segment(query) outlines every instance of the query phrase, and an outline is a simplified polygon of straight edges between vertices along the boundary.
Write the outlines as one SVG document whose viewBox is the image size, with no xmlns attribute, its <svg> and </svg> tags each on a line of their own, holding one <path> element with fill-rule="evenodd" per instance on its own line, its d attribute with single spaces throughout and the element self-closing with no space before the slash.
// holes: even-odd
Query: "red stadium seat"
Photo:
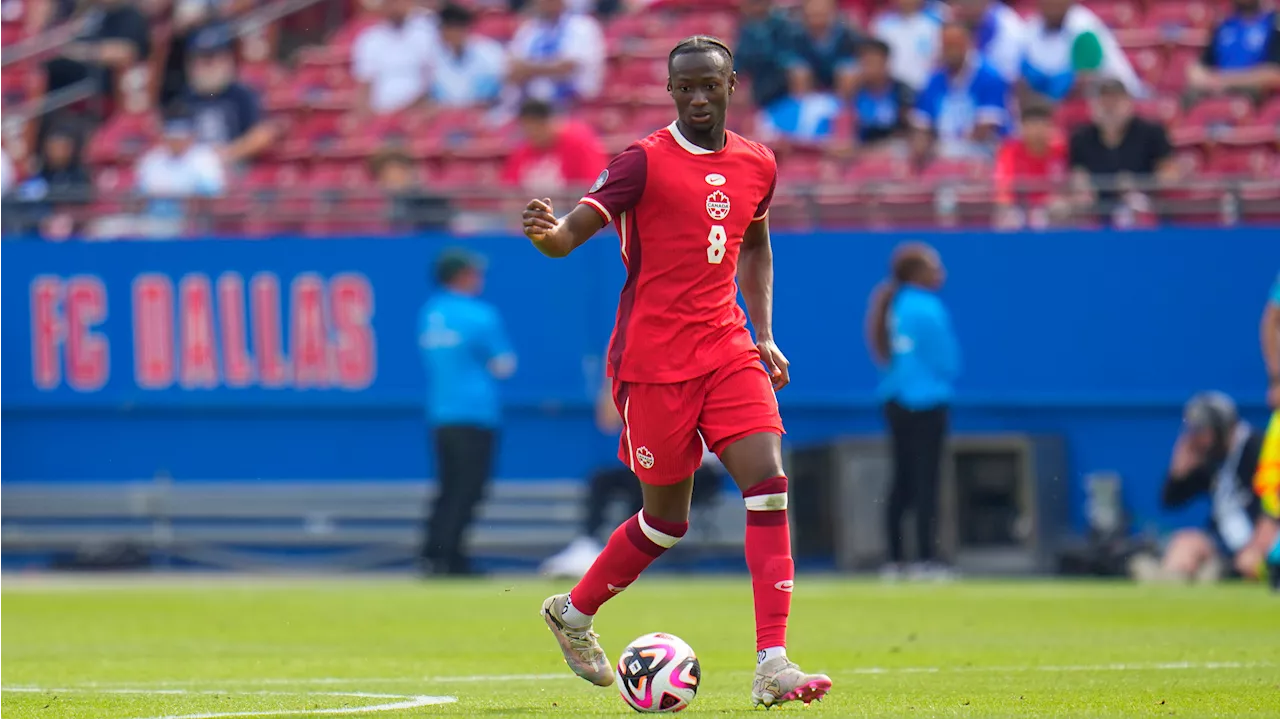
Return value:
<svg viewBox="0 0 1280 719">
<path fill-rule="evenodd" d="M 1133 51 L 1142 49 L 1157 48 L 1163 46 L 1166 41 L 1164 35 L 1158 28 L 1148 27 L 1130 27 L 1115 31 L 1115 37 L 1122 48 L 1129 52 L 1131 56 Z"/>
<path fill-rule="evenodd" d="M 238 77 L 239 81 L 261 93 L 282 85 L 288 81 L 288 73 L 284 68 L 272 62 L 263 62 L 250 64 L 241 64 L 238 69 Z"/>
<path fill-rule="evenodd" d="M 1165 63 L 1166 53 L 1163 48 L 1143 48 L 1126 52 L 1135 71 L 1144 84 L 1153 88 L 1158 87 L 1163 79 L 1166 70 Z"/>
<path fill-rule="evenodd" d="M 921 179 L 928 183 L 945 183 L 950 184 L 974 181 L 991 176 L 991 169 L 987 162 L 962 159 L 937 159 L 924 168 L 921 174 Z"/>
<path fill-rule="evenodd" d="M 498 12 L 500 13 L 487 13 L 480 16 L 477 20 L 474 31 L 478 33 L 506 43 L 512 38 L 520 22 L 520 18 L 513 14 Z"/>
<path fill-rule="evenodd" d="M 27 64 L 18 64 L 5 70 L 0 76 L 0 94 L 3 98 L 4 106 L 11 107 L 37 95 L 44 84 L 43 73 L 39 72 L 37 68 Z"/>
<path fill-rule="evenodd" d="M 1139 15 L 1135 4 L 1124 0 L 1116 0 L 1100 1 L 1087 2 L 1087 7 L 1091 10 L 1110 28 L 1114 30 L 1129 28 L 1135 25 L 1138 21 Z"/>
<path fill-rule="evenodd" d="M 88 162 L 95 165 L 131 162 L 153 145 L 159 134 L 159 119 L 154 113 L 133 114 L 117 113 L 90 139 L 87 157 Z"/>
<path fill-rule="evenodd" d="M 1233 126 L 1249 116 L 1252 109 L 1248 100 L 1240 97 L 1216 97 L 1203 100 L 1190 108 L 1181 120 L 1183 124 L 1193 127 L 1200 127 L 1211 128 L 1218 126 Z"/>
<path fill-rule="evenodd" d="M 852 183 L 863 183 L 881 181 L 900 181 L 906 179 L 910 174 L 910 167 L 906 161 L 898 157 L 887 155 L 874 154 L 860 157 L 844 172 L 846 181 Z"/>
<path fill-rule="evenodd" d="M 5 20 L 0 27 L 0 45 L 6 47 L 23 39 L 26 35 L 22 22 Z"/>
<path fill-rule="evenodd" d="M 1221 177 L 1241 177 L 1264 178 L 1275 168 L 1274 153 L 1265 150 L 1249 149 L 1217 148 L 1209 154 L 1201 173 Z"/>
<path fill-rule="evenodd" d="M 1257 115 L 1258 122 L 1267 125 L 1274 127 L 1280 131 L 1280 96 L 1275 96 L 1260 108 Z"/>
<path fill-rule="evenodd" d="M 317 67 L 326 68 L 336 66 L 347 66 L 350 62 L 350 46 L 346 44 L 337 44 L 331 43 L 327 45 L 317 45 L 302 47 L 297 51 L 295 65 L 299 68 L 313 68 Z"/>
<path fill-rule="evenodd" d="M 1180 94 L 1186 86 L 1187 80 L 1187 72 L 1190 65 L 1197 61 L 1198 51 L 1182 48 L 1177 48 L 1167 55 L 1164 61 L 1163 70 L 1155 84 L 1158 89 L 1164 92 L 1172 94 Z"/>
<path fill-rule="evenodd" d="M 1212 13 L 1208 4 L 1200 0 L 1166 0 L 1154 2 L 1146 10 L 1143 26 L 1160 30 L 1168 40 L 1177 41 L 1186 30 L 1207 28 L 1213 21 Z"/>
<path fill-rule="evenodd" d="M 1136 101 L 1136 112 L 1143 118 L 1167 124 L 1171 123 L 1177 117 L 1180 108 L 1177 98 L 1168 96 L 1152 98 Z"/>
</svg>

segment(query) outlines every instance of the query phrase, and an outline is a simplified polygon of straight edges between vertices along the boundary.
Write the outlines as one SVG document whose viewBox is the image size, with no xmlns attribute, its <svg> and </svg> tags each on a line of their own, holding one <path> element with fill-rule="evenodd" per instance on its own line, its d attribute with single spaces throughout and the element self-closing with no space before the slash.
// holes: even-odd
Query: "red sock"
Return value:
<svg viewBox="0 0 1280 719">
<path fill-rule="evenodd" d="M 688 522 L 678 523 L 652 518 L 642 510 L 617 528 L 611 536 L 605 548 L 570 594 L 570 602 L 574 608 L 586 615 L 594 615 L 602 604 L 629 586 L 653 561 L 682 538 L 688 530 Z"/>
<path fill-rule="evenodd" d="M 743 492 L 746 508 L 745 558 L 752 578 L 757 632 L 757 651 L 775 647 L 785 647 L 787 626 L 794 578 L 794 565 L 792 560 L 787 512 L 787 477 L 774 477 Z"/>
</svg>

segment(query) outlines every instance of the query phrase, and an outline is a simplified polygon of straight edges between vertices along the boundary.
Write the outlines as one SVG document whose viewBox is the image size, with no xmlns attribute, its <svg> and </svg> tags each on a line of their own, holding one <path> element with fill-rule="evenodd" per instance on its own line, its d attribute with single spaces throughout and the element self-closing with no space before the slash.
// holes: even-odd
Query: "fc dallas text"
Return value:
<svg viewBox="0 0 1280 719">
<path fill-rule="evenodd" d="M 257 272 L 247 282 L 240 272 L 224 272 L 214 280 L 208 273 L 193 272 L 181 276 L 175 284 L 169 275 L 148 272 L 134 277 L 125 307 L 130 319 L 131 337 L 116 336 L 107 330 L 111 310 L 123 298 L 109 297 L 106 284 L 97 275 L 85 274 L 67 277 L 40 275 L 30 284 L 32 381 L 41 390 L 54 390 L 64 385 L 81 392 L 95 392 L 106 385 L 112 375 L 112 343 L 131 342 L 134 382 L 141 389 L 283 388 L 360 390 L 369 386 L 376 376 L 376 343 L 373 325 L 374 293 L 370 281 L 360 273 L 341 273 L 326 279 L 315 273 L 298 274 L 289 282 L 287 304 L 283 301 L 280 276 L 271 272 Z"/>
</svg>

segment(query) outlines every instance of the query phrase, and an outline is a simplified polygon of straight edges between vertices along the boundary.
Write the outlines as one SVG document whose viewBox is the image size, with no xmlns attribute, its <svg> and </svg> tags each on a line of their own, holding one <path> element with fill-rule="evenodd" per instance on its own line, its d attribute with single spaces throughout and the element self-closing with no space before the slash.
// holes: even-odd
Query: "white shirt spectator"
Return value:
<svg viewBox="0 0 1280 719">
<path fill-rule="evenodd" d="M 571 73 L 560 78 L 541 77 L 528 80 L 522 88 L 525 96 L 558 105 L 576 98 L 594 98 L 601 92 L 606 54 L 604 35 L 598 22 L 588 15 L 565 13 L 553 21 L 538 17 L 530 18 L 519 27 L 510 44 L 510 53 L 513 60 L 539 63 L 571 60 L 576 67 Z"/>
<path fill-rule="evenodd" d="M 505 51 L 500 43 L 484 36 L 472 35 L 467 41 L 460 55 L 441 44 L 433 62 L 432 99 L 445 106 L 463 106 L 490 103 L 498 97 L 506 70 L 507 60 Z"/>
<path fill-rule="evenodd" d="M 886 10 L 873 21 L 871 29 L 873 35 L 890 46 L 889 67 L 890 75 L 915 91 L 922 90 L 934 67 L 939 48 L 939 36 L 945 16 L 946 8 L 937 2 L 926 2 L 919 11 L 909 15 L 893 10 Z"/>
<path fill-rule="evenodd" d="M 16 182 L 17 175 L 16 168 L 10 157 L 6 151 L 0 151 L 2 158 L 0 166 L 0 194 L 7 195 Z"/>
<path fill-rule="evenodd" d="M 221 194 L 225 188 L 225 176 L 222 161 L 214 149 L 206 145 L 192 144 L 179 153 L 163 143 L 144 154 L 137 165 L 137 181 L 140 192 L 153 200 L 149 205 L 147 214 L 155 218 L 172 218 L 181 217 L 183 213 L 181 199 L 185 198 L 215 196 Z"/>
<path fill-rule="evenodd" d="M 1102 77 L 1117 79 L 1123 83 L 1133 97 L 1142 97 L 1146 91 L 1112 32 L 1096 14 L 1082 5 L 1076 4 L 1069 8 L 1059 29 L 1047 29 L 1044 17 L 1037 13 L 1029 20 L 1020 70 L 1022 76 L 1033 90 L 1056 101 L 1065 97 L 1072 88 L 1078 71 L 1091 71 Z M 1078 48 L 1094 46 L 1100 54 L 1095 67 L 1075 68 L 1076 57 L 1084 54 Z"/>
<path fill-rule="evenodd" d="M 1027 36 L 1026 23 L 1018 13 L 1003 2 L 991 2 L 983 19 L 975 29 L 975 43 L 983 58 L 1009 83 L 1015 82 L 1020 76 L 1020 68 Z"/>
<path fill-rule="evenodd" d="M 376 114 L 392 113 L 407 107 L 425 96 L 429 90 L 432 74 L 432 63 L 439 51 L 440 42 L 437 29 L 431 17 L 424 13 L 410 15 L 399 27 L 385 20 L 364 30 L 357 38 L 352 48 L 353 74 L 356 79 L 369 85 L 369 107 Z"/>
</svg>

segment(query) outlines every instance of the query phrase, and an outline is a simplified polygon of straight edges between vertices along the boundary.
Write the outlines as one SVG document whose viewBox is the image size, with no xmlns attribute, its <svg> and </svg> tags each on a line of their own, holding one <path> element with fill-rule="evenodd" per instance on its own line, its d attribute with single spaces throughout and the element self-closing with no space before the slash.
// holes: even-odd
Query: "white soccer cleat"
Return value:
<svg viewBox="0 0 1280 719">
<path fill-rule="evenodd" d="M 575 674 L 597 686 L 606 687 L 612 685 L 615 680 L 613 668 L 599 643 L 597 634 L 592 630 L 591 625 L 580 628 L 571 627 L 564 623 L 561 616 L 568 604 L 569 594 L 553 595 L 544 601 L 541 612 L 548 627 L 555 636 L 563 654 L 566 663 Z"/>
<path fill-rule="evenodd" d="M 832 681 L 828 676 L 821 674 L 807 674 L 785 656 L 780 656 L 766 661 L 758 665 L 753 685 L 752 698 L 754 705 L 768 708 L 793 701 L 800 701 L 806 706 L 816 700 L 820 701 L 832 688 Z"/>
</svg>

